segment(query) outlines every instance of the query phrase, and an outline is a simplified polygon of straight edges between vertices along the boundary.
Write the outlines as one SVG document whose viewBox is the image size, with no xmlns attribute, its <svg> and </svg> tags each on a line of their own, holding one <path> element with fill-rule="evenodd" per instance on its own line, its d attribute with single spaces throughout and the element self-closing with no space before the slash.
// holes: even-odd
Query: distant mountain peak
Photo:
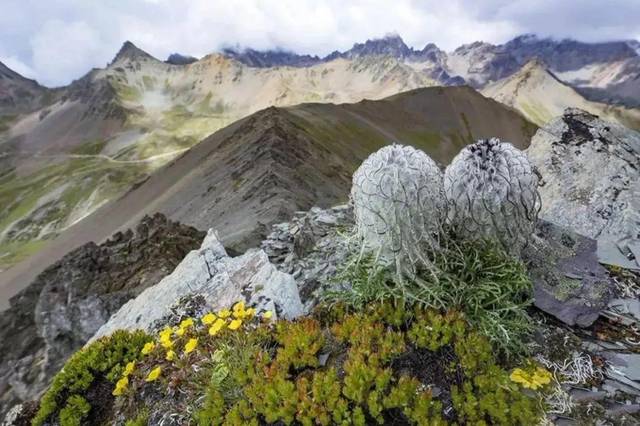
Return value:
<svg viewBox="0 0 640 426">
<path fill-rule="evenodd" d="M 222 54 L 227 57 L 238 61 L 246 65 L 254 67 L 292 66 L 299 67 L 310 66 L 318 63 L 322 61 L 318 56 L 302 55 L 282 49 L 273 49 L 264 51 L 260 51 L 250 48 L 227 47 L 222 50 Z"/>
<path fill-rule="evenodd" d="M 387 55 L 399 58 L 404 58 L 409 56 L 413 53 L 413 49 L 409 48 L 397 33 L 386 34 L 383 38 L 369 39 L 363 43 L 357 43 L 353 45 L 353 47 L 342 55 L 349 58 L 362 56 L 381 55 Z"/>
<path fill-rule="evenodd" d="M 179 54 L 180 53 L 171 53 L 165 62 L 174 65 L 185 65 L 190 64 L 197 61 L 198 59 L 192 56 Z"/>
<path fill-rule="evenodd" d="M 139 48 L 134 44 L 130 41 L 125 41 L 120 49 L 114 58 L 110 65 L 119 62 L 144 59 L 156 59 L 146 52 Z"/>
</svg>

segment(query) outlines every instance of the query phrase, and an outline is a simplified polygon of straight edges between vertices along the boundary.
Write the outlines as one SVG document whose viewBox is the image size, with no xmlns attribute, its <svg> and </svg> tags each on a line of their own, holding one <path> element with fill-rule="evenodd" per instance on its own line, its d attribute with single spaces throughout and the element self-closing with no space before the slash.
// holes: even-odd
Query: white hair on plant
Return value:
<svg viewBox="0 0 640 426">
<path fill-rule="evenodd" d="M 382 148 L 368 157 L 353 175 L 353 183 L 351 191 L 351 200 L 353 205 L 357 232 L 363 242 L 363 250 L 375 253 L 379 260 L 395 266 L 397 274 L 414 275 L 420 267 L 428 267 L 430 263 L 429 251 L 438 246 L 438 236 L 446 217 L 446 202 L 442 182 L 442 173 L 435 162 L 424 152 L 411 147 L 394 144 Z"/>
<path fill-rule="evenodd" d="M 538 177 L 533 167 L 524 153 L 508 143 L 504 143 L 496 138 L 481 140 L 463 149 L 453 160 L 446 170 L 444 176 L 444 188 L 449 204 L 449 221 L 455 232 L 461 237 L 474 239 L 491 238 L 498 239 L 509 252 L 517 254 L 529 239 L 534 229 L 540 207 L 540 197 L 538 191 Z"/>
<path fill-rule="evenodd" d="M 574 385 L 583 384 L 593 379 L 602 379 L 603 373 L 599 367 L 595 366 L 590 355 L 582 353 L 574 352 L 571 357 L 565 359 L 562 363 L 550 361 L 542 355 L 537 355 L 536 360 L 561 377 L 560 383 Z"/>
</svg>

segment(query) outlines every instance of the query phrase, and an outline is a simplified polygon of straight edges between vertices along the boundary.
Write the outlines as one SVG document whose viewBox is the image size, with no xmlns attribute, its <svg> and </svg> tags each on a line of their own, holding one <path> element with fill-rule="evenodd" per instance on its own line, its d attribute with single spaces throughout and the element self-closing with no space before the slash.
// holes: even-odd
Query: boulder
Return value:
<svg viewBox="0 0 640 426">
<path fill-rule="evenodd" d="M 214 311 L 229 307 L 241 299 L 249 306 L 255 307 L 259 311 L 271 310 L 275 316 L 291 319 L 303 314 L 303 308 L 295 281 L 291 275 L 277 270 L 263 250 L 253 249 L 240 256 L 232 258 L 228 255 L 214 231 L 209 231 L 200 248 L 189 253 L 173 272 L 156 285 L 145 290 L 136 298 L 123 305 L 97 332 L 91 340 L 107 335 L 119 329 L 141 329 L 149 331 L 154 329 L 154 325 L 169 314 L 176 301 L 189 295 L 199 295 L 203 297 L 209 309 Z"/>
<path fill-rule="evenodd" d="M 539 190 L 543 202 L 540 217 L 591 238 L 601 241 L 636 240 L 640 238 L 640 133 L 618 124 L 604 121 L 593 115 L 579 109 L 567 109 L 562 116 L 549 122 L 535 134 L 527 151 L 530 160 L 537 168 L 542 177 L 543 185 Z"/>
<path fill-rule="evenodd" d="M 527 266 L 534 288 L 534 303 L 536 307 L 569 325 L 576 325 L 586 327 L 592 324 L 607 305 L 612 295 L 613 284 L 606 270 L 598 262 L 596 241 L 560 226 L 544 221 L 539 221 L 536 231 L 531 242 L 523 251 L 523 259 Z"/>
</svg>

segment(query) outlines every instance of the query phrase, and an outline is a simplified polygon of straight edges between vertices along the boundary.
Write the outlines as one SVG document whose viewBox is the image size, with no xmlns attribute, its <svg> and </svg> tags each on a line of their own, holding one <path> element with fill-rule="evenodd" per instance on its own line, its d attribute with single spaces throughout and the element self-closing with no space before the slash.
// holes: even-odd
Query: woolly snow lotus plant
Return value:
<svg viewBox="0 0 640 426">
<path fill-rule="evenodd" d="M 540 207 L 540 197 L 538 191 L 538 177 L 525 154 L 508 143 L 504 143 L 496 138 L 481 140 L 463 149 L 446 169 L 444 176 L 444 188 L 449 205 L 448 212 L 450 224 L 460 237 L 474 239 L 497 239 L 511 253 L 518 254 L 529 239 L 534 229 Z"/>
<path fill-rule="evenodd" d="M 396 267 L 396 273 L 414 276 L 418 268 L 430 266 L 428 251 L 438 246 L 438 234 L 446 217 L 446 200 L 443 189 L 442 174 L 435 162 L 425 153 L 408 146 L 394 144 L 382 148 L 368 157 L 353 175 L 351 198 L 354 208 L 357 233 L 362 238 L 364 251 L 374 252 L 379 259 Z"/>
</svg>

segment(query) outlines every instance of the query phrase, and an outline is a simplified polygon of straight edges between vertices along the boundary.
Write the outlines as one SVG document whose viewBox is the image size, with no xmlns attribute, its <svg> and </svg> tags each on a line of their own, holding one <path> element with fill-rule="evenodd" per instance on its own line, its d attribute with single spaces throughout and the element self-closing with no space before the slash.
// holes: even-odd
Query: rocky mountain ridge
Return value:
<svg viewBox="0 0 640 426">
<path fill-rule="evenodd" d="M 135 229 L 117 233 L 101 245 L 91 242 L 70 252 L 62 259 L 48 268 L 26 288 L 11 299 L 11 308 L 0 313 L 0 340 L 2 347 L 0 355 L 0 412 L 5 412 L 16 402 L 37 398 L 70 355 L 81 347 L 120 306 L 169 274 L 188 252 L 198 246 L 205 234 L 195 229 L 168 220 L 159 214 L 142 219 Z"/>
<path fill-rule="evenodd" d="M 619 103 L 628 106 L 637 106 L 638 99 L 636 91 L 630 90 L 638 75 L 637 64 L 640 59 L 638 41 L 616 41 L 596 43 L 588 43 L 567 39 L 557 40 L 525 34 L 500 45 L 478 42 L 463 45 L 451 52 L 444 52 L 431 42 L 420 50 L 407 46 L 400 36 L 392 35 L 355 44 L 351 49 L 343 52 L 336 51 L 324 57 L 304 55 L 278 50 L 265 51 L 226 49 L 222 53 L 248 65 L 255 67 L 289 66 L 306 67 L 338 58 L 350 59 L 369 56 L 389 56 L 406 62 L 420 64 L 424 68 L 434 68 L 443 76 L 438 80 L 443 84 L 468 84 L 480 88 L 508 77 L 515 73 L 532 60 L 537 59 L 541 61 L 565 83 L 581 91 L 590 100 Z M 610 81 L 602 80 L 606 70 L 616 70 L 614 74 L 607 77 Z"/>
</svg>

